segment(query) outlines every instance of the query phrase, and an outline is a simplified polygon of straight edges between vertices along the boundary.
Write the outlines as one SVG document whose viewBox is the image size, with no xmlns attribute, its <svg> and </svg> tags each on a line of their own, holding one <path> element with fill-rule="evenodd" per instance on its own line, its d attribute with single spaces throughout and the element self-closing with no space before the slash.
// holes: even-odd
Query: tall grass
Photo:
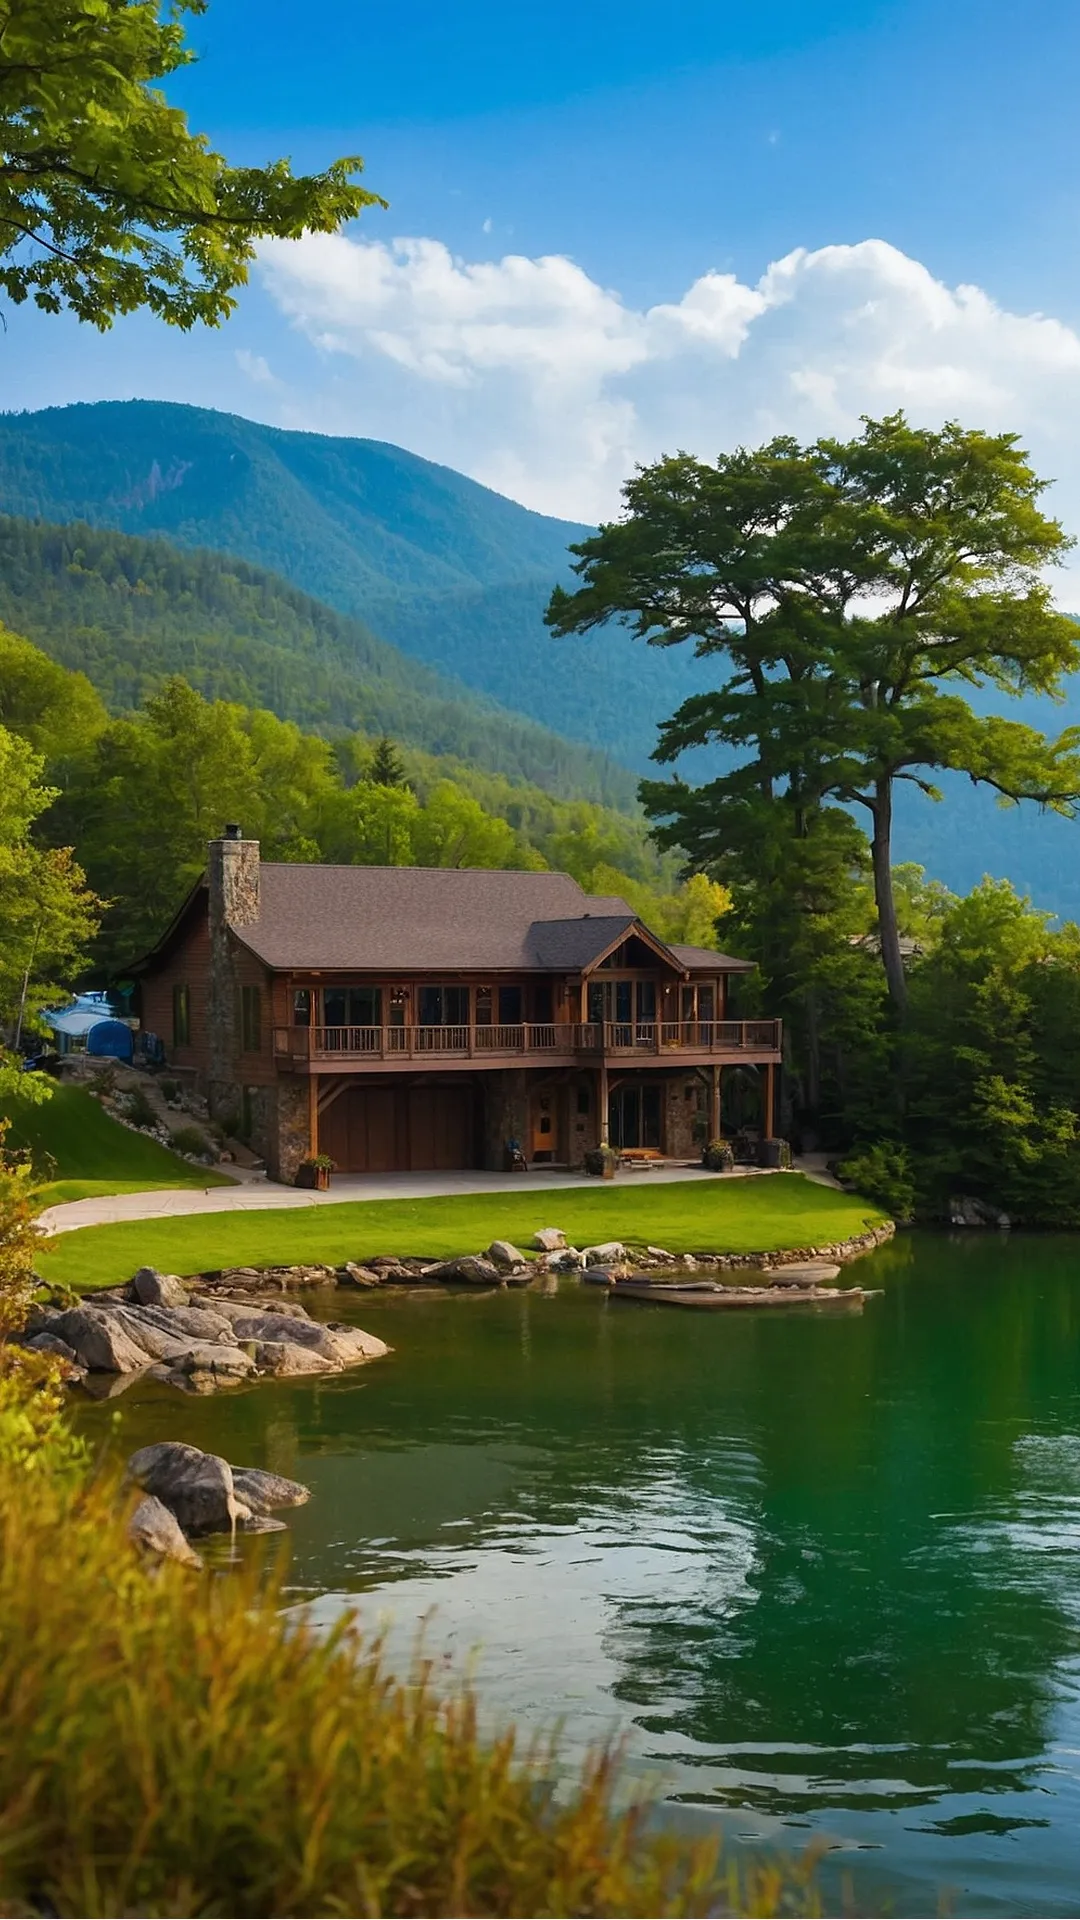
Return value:
<svg viewBox="0 0 1080 1920">
<path fill-rule="evenodd" d="M 0 1470 L 0 1911 L 70 1915 L 645 1915 L 808 1910 L 806 1883 L 763 1868 L 741 1886 L 718 1870 L 715 1852 L 647 1836 L 639 1814 L 614 1811 L 615 1769 L 609 1755 L 587 1764 L 568 1795 L 553 1796 L 551 1751 L 480 1739 L 470 1695 L 439 1696 L 422 1668 L 401 1685 L 351 1623 L 324 1637 L 283 1616 L 264 1570 L 195 1577 L 181 1568 L 144 1569 L 126 1543 L 115 1485 L 69 1487 Z"/>
</svg>

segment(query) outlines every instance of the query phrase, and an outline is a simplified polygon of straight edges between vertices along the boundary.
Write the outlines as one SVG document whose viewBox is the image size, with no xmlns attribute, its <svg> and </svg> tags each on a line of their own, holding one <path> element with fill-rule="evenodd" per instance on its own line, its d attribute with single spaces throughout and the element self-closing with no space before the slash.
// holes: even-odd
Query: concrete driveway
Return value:
<svg viewBox="0 0 1080 1920">
<path fill-rule="evenodd" d="M 264 1177 L 245 1179 L 242 1184 L 208 1189 L 159 1190 L 90 1198 L 49 1207 L 39 1217 L 38 1225 L 50 1235 L 90 1226 L 192 1215 L 295 1208 L 373 1201 L 422 1199 L 459 1194 L 486 1194 L 595 1187 L 598 1182 L 578 1172 L 535 1169 L 523 1174 L 463 1171 L 334 1176 L 330 1191 L 320 1193 L 272 1183 Z M 616 1177 L 621 1188 L 718 1178 L 692 1163 L 621 1172 Z M 737 1167 L 733 1177 L 756 1176 L 763 1170 Z"/>
</svg>

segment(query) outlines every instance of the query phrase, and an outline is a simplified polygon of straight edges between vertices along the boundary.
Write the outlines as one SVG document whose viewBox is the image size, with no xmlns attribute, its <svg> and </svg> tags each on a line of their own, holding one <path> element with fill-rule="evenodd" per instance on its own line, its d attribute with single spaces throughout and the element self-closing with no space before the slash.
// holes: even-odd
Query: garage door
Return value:
<svg viewBox="0 0 1080 1920">
<path fill-rule="evenodd" d="M 469 1167 L 474 1164 L 474 1097 L 471 1088 L 451 1086 L 401 1088 L 349 1088 L 342 1092 L 320 1119 L 320 1148 L 331 1156 L 341 1171 L 375 1173 L 399 1170 L 439 1170 Z"/>
</svg>

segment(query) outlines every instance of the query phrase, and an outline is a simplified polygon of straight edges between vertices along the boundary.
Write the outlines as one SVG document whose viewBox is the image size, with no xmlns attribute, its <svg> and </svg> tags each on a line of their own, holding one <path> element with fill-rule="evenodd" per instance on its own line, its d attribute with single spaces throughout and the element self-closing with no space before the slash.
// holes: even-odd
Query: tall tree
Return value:
<svg viewBox="0 0 1080 1920">
<path fill-rule="evenodd" d="M 405 766 L 395 743 L 389 736 L 383 736 L 377 741 L 364 777 L 373 784 L 390 787 L 402 787 L 407 784 Z"/>
<path fill-rule="evenodd" d="M 762 806 L 786 811 L 797 842 L 828 796 L 860 807 L 869 818 L 880 946 L 891 997 L 902 1008 L 905 984 L 891 878 L 893 800 L 897 780 L 912 781 L 935 799 L 934 770 L 958 769 L 1002 794 L 1072 813 L 1080 793 L 1080 742 L 1072 730 L 1052 741 L 1031 728 L 974 710 L 969 693 L 1057 693 L 1062 675 L 1080 665 L 1080 635 L 1074 622 L 1053 609 L 1041 569 L 1061 559 L 1071 542 L 1038 505 L 1043 488 L 1013 434 L 987 435 L 950 424 L 937 431 L 912 428 L 900 413 L 865 426 L 851 442 L 775 440 L 760 450 L 723 455 L 713 467 L 682 454 L 639 472 L 624 488 L 625 516 L 573 549 L 584 585 L 575 593 L 556 590 L 546 617 L 556 633 L 582 632 L 617 617 L 653 646 L 692 642 L 699 657 L 717 657 L 727 670 L 718 688 L 687 700 L 662 730 L 656 759 L 672 762 L 687 748 L 720 745 L 728 750 L 729 770 L 698 790 L 679 780 L 644 785 L 645 807 L 697 866 L 708 867 L 740 845 L 749 853 Z"/>
<path fill-rule="evenodd" d="M 384 203 L 356 183 L 363 164 L 355 155 L 335 161 L 322 173 L 296 176 L 286 159 L 261 167 L 231 167 L 163 96 L 158 84 L 196 59 L 184 38 L 184 14 L 202 14 L 206 0 L 167 0 L 164 10 L 153 0 L 0 0 L 0 288 L 17 304 L 29 298 L 50 314 L 66 309 L 104 330 L 119 315 L 145 307 L 175 325 L 217 324 L 231 312 L 260 238 L 336 230 L 365 206 Z"/>
</svg>

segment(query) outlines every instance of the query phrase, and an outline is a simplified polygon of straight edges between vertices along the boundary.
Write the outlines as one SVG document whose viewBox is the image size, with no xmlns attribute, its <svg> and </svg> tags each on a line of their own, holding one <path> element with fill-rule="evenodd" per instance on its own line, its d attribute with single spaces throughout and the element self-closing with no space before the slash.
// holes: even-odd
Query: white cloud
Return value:
<svg viewBox="0 0 1080 1920">
<path fill-rule="evenodd" d="M 234 356 L 236 363 L 242 373 L 255 384 L 270 387 L 279 387 L 281 383 L 272 371 L 266 358 L 247 349 L 237 349 Z"/>
<path fill-rule="evenodd" d="M 770 265 L 754 286 L 719 271 L 702 274 L 677 300 L 635 309 L 562 255 L 468 264 L 431 238 L 371 244 L 338 236 L 310 236 L 298 242 L 270 242 L 261 249 L 262 276 L 280 310 L 326 356 L 333 375 L 333 420 L 306 418 L 303 424 L 388 438 L 463 471 L 546 512 L 593 520 L 616 510 L 619 486 L 636 463 L 682 447 L 708 456 L 786 430 L 802 435 L 855 428 L 859 415 L 903 407 L 919 422 L 946 418 L 1022 434 L 1041 469 L 1058 477 L 1054 509 L 1080 530 L 1080 335 L 1054 318 L 1005 311 L 977 286 L 947 287 L 918 262 L 880 240 L 794 252 Z"/>
</svg>

